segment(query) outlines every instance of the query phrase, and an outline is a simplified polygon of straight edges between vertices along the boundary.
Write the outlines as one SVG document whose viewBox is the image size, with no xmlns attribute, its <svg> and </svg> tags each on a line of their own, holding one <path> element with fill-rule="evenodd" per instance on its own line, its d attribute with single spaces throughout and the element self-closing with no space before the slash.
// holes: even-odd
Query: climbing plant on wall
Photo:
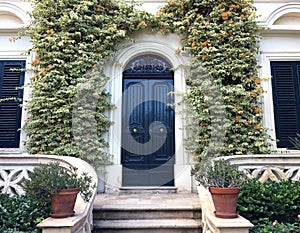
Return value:
<svg viewBox="0 0 300 233">
<path fill-rule="evenodd" d="M 75 156 L 82 158 L 94 164 L 107 164 L 110 156 L 104 151 L 107 144 L 103 138 L 111 123 L 105 115 L 106 111 L 112 108 L 109 98 L 109 94 L 104 90 L 107 80 L 99 63 L 102 59 L 111 55 L 116 51 L 123 40 L 128 40 L 131 33 L 144 28 L 143 22 L 147 20 L 149 14 L 133 10 L 135 5 L 125 4 L 117 1 L 97 0 L 33 0 L 32 22 L 23 33 L 30 36 L 33 44 L 31 51 L 36 54 L 36 58 L 32 63 L 34 74 L 31 80 L 31 100 L 27 105 L 29 116 L 24 127 L 30 139 L 25 144 L 30 153 L 40 153 Z M 72 120 L 76 111 L 76 118 Z"/>
<path fill-rule="evenodd" d="M 263 91 L 257 73 L 258 68 L 256 58 L 259 27 L 256 22 L 255 10 L 249 0 L 170 0 L 155 16 L 135 9 L 134 4 L 127 4 L 118 1 L 104 0 L 33 0 L 32 22 L 23 33 L 31 37 L 33 45 L 31 52 L 36 53 L 36 58 L 32 63 L 34 74 L 31 80 L 31 99 L 27 106 L 29 115 L 24 127 L 29 137 L 26 146 L 29 152 L 76 156 L 93 163 L 107 164 L 109 156 L 104 150 L 107 144 L 103 138 L 111 123 L 104 113 L 113 107 L 109 100 L 109 94 L 104 90 L 107 80 L 99 63 L 119 49 L 118 45 L 124 44 L 134 32 L 147 28 L 162 34 L 176 32 L 182 36 L 183 50 L 188 51 L 194 63 L 202 64 L 196 68 L 197 74 L 187 80 L 189 89 L 186 95 L 186 100 L 191 106 L 193 116 L 198 127 L 192 127 L 194 135 L 186 146 L 199 158 L 210 152 L 207 149 L 214 128 L 211 123 L 210 109 L 205 98 L 202 72 L 202 66 L 212 78 L 212 82 L 219 87 L 225 108 L 225 114 L 222 119 L 226 128 L 226 133 L 223 139 L 224 143 L 217 151 L 220 155 L 265 153 L 269 152 L 266 131 L 262 124 L 262 109 L 259 100 Z M 90 102 L 94 104 L 89 108 L 82 108 Z M 95 117 L 90 116 L 96 111 Z M 93 87 L 91 92 L 89 86 Z"/>
<path fill-rule="evenodd" d="M 211 153 L 221 155 L 269 153 L 269 147 L 267 130 L 262 124 L 262 117 L 263 111 L 260 101 L 263 91 L 258 74 L 258 68 L 256 56 L 258 52 L 259 30 L 263 30 L 258 25 L 252 0 L 170 0 L 166 6 L 156 16 L 160 18 L 159 29 L 165 33 L 172 32 L 180 33 L 183 38 L 183 49 L 189 52 L 193 62 L 191 75 L 187 82 L 189 90 L 185 96 L 186 101 L 192 110 L 191 114 L 197 125 L 189 128 L 193 131 L 192 137 L 187 139 L 187 149 L 196 154 L 196 158 L 200 160 L 204 156 Z M 205 68 L 211 79 L 210 85 L 217 86 L 225 108 L 225 112 L 220 111 L 218 116 L 223 122 L 224 136 L 218 140 L 223 140 L 223 144 L 217 148 L 213 146 L 208 150 L 212 135 L 216 124 L 212 124 L 211 106 L 209 106 L 205 92 L 209 86 L 203 84 L 203 72 L 194 71 L 199 68 L 200 63 L 201 69 Z"/>
</svg>

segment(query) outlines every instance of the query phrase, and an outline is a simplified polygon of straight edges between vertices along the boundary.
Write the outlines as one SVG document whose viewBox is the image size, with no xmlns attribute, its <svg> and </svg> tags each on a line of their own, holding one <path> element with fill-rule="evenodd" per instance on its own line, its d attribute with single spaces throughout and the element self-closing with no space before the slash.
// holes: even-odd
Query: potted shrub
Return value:
<svg viewBox="0 0 300 233">
<path fill-rule="evenodd" d="M 48 164 L 42 164 L 39 166 L 35 167 L 33 171 L 29 175 L 29 179 L 24 181 L 24 189 L 28 196 L 41 202 L 47 203 L 51 202 L 52 210 L 50 217 L 60 218 L 72 216 L 74 213 L 74 208 L 77 196 L 79 191 L 84 201 L 89 201 L 92 195 L 92 189 L 95 184 L 92 184 L 92 177 L 85 173 L 84 173 L 79 176 L 77 173 L 77 168 L 72 168 L 68 169 L 64 167 L 60 166 L 58 162 L 52 162 Z"/>
<path fill-rule="evenodd" d="M 240 186 L 246 177 L 245 173 L 239 170 L 238 166 L 230 164 L 228 160 L 222 159 L 217 159 L 213 160 L 207 159 L 201 162 L 196 168 L 193 172 L 194 174 L 195 180 L 208 189 L 212 196 L 213 201 L 215 208 L 215 216 L 222 218 L 236 218 L 238 215 L 237 210 L 237 205 L 238 195 L 240 190 Z"/>
</svg>

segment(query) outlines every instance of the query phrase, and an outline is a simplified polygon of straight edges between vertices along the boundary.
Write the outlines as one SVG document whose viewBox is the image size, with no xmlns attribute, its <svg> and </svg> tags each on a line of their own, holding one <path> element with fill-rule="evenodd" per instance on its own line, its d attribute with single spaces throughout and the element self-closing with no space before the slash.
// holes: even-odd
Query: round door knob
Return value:
<svg viewBox="0 0 300 233">
<path fill-rule="evenodd" d="M 135 127 L 133 130 L 133 133 L 137 133 L 138 131 Z"/>
</svg>

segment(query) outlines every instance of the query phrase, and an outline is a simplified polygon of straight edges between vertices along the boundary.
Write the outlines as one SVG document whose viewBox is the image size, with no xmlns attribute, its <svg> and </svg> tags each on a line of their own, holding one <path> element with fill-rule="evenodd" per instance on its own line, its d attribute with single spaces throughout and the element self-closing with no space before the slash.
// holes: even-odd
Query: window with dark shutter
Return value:
<svg viewBox="0 0 300 233">
<path fill-rule="evenodd" d="M 299 89 L 300 85 L 300 62 L 282 61 L 271 62 L 272 83 L 273 91 L 273 97 L 275 120 L 275 126 L 277 141 L 278 139 L 277 145 L 279 148 L 292 147 L 290 140 L 291 137 L 296 137 L 297 133 L 300 133 L 300 93 Z"/>
<path fill-rule="evenodd" d="M 0 101 L 0 148 L 18 148 L 20 140 L 20 132 L 19 130 L 21 126 L 21 109 L 20 105 L 23 97 L 23 91 L 22 87 L 24 83 L 24 75 L 25 61 L 0 61 L 0 99 L 8 99 L 5 101 Z"/>
</svg>

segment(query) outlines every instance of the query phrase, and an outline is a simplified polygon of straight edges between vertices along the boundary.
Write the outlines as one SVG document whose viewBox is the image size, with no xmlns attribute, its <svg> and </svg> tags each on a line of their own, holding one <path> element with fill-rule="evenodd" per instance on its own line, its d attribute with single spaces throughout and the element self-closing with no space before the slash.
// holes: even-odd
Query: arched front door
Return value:
<svg viewBox="0 0 300 233">
<path fill-rule="evenodd" d="M 144 55 L 136 58 L 128 64 L 123 74 L 122 116 L 122 159 L 123 171 L 122 186 L 174 186 L 174 162 L 175 146 L 174 123 L 174 88 L 173 71 L 171 71 L 170 66 L 166 61 L 159 57 L 151 55 Z"/>
</svg>

